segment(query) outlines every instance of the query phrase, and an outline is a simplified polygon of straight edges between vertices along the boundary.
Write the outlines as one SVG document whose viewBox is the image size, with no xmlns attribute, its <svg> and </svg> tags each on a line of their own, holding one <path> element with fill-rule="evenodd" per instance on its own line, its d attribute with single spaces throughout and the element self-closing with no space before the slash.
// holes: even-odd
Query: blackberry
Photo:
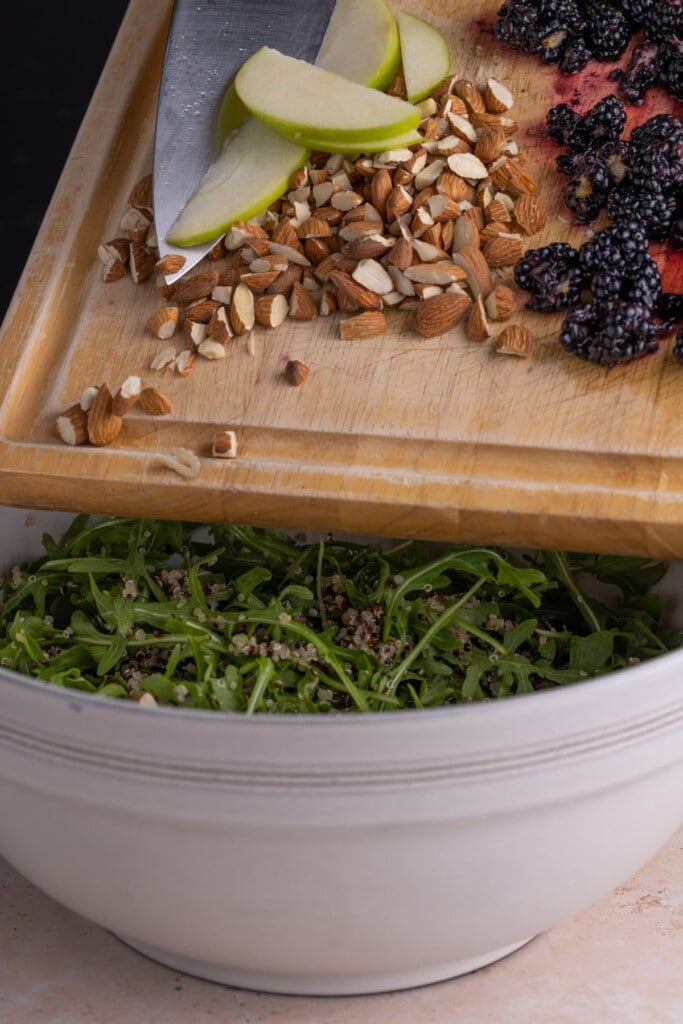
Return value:
<svg viewBox="0 0 683 1024">
<path fill-rule="evenodd" d="M 637 303 L 653 310 L 657 307 L 661 294 L 661 278 L 656 262 L 646 253 L 640 253 L 630 262 L 604 268 L 593 274 L 590 282 L 591 300 L 594 305 L 602 308 L 617 300 L 624 300 Z"/>
<path fill-rule="evenodd" d="M 646 14 L 643 25 L 644 33 L 647 38 L 655 42 L 664 42 L 683 38 L 683 0 L 658 0 Z"/>
<path fill-rule="evenodd" d="M 559 145 L 572 146 L 577 137 L 582 120 L 581 116 L 567 103 L 562 103 L 550 108 L 546 116 L 546 129 L 549 137 Z"/>
<path fill-rule="evenodd" d="M 588 304 L 584 304 L 569 312 L 566 316 L 560 332 L 560 343 L 565 350 L 591 362 L 606 366 L 610 366 L 638 358 L 650 352 L 656 351 L 658 346 L 655 338 L 656 326 L 651 319 L 651 309 L 638 303 L 616 300 L 603 312 Z"/>
<path fill-rule="evenodd" d="M 662 292 L 657 303 L 655 310 L 656 314 L 661 318 L 663 329 L 670 329 L 683 320 L 683 293 L 666 292 Z"/>
<path fill-rule="evenodd" d="M 631 29 L 628 20 L 622 11 L 610 4 L 597 0 L 588 7 L 585 35 L 586 42 L 594 57 L 599 60 L 612 61 L 619 59 L 626 49 L 630 41 L 631 35 Z"/>
<path fill-rule="evenodd" d="M 672 227 L 677 205 L 676 197 L 666 192 L 652 181 L 649 188 L 638 188 L 626 182 L 613 189 L 607 200 L 607 213 L 612 224 L 622 224 L 636 220 L 640 221 L 645 229 L 649 240 L 654 241 L 663 241 L 668 237 Z"/>
<path fill-rule="evenodd" d="M 683 249 L 683 219 L 679 218 L 673 225 L 670 235 L 670 242 L 672 247 L 677 250 Z"/>
<path fill-rule="evenodd" d="M 676 99 L 683 102 L 683 44 L 666 42 L 660 48 L 663 64 L 661 75 L 661 80 L 671 95 Z"/>
<path fill-rule="evenodd" d="M 567 243 L 557 242 L 544 247 L 527 251 L 514 267 L 514 278 L 519 287 L 528 292 L 530 296 L 526 304 L 527 308 L 539 311 L 553 311 L 563 309 L 578 304 L 581 300 L 581 292 L 584 276 L 579 266 L 577 250 Z"/>
<path fill-rule="evenodd" d="M 683 186 L 683 146 L 669 141 L 661 141 L 644 146 L 639 146 L 631 142 L 629 146 L 629 180 L 635 188 L 647 189 L 654 183 L 663 190 L 672 192 Z"/>
<path fill-rule="evenodd" d="M 673 349 L 673 354 L 678 361 L 683 364 L 683 328 L 680 328 L 676 334 Z"/>
<path fill-rule="evenodd" d="M 656 84 L 659 79 L 662 68 L 662 59 L 659 46 L 654 43 L 645 41 L 635 47 L 625 70 L 616 69 L 610 73 L 609 78 L 618 81 L 618 90 L 627 102 L 636 105 L 641 105 L 647 92 Z"/>
<path fill-rule="evenodd" d="M 626 122 L 626 113 L 622 103 L 615 95 L 608 95 L 597 102 L 584 116 L 581 123 L 582 134 L 589 140 L 592 145 L 598 147 L 606 143 L 619 141 Z"/>
<path fill-rule="evenodd" d="M 559 66 L 561 72 L 568 75 L 575 74 L 587 66 L 593 58 L 593 54 L 587 45 L 583 35 L 579 34 L 569 36 L 560 61 Z"/>
<path fill-rule="evenodd" d="M 584 223 L 595 220 L 605 205 L 612 187 L 612 180 L 606 164 L 594 153 L 586 152 L 580 154 L 569 154 L 576 159 L 563 162 L 558 158 L 558 169 L 569 176 L 564 194 L 565 205 L 572 211 L 577 221 Z"/>
<path fill-rule="evenodd" d="M 638 220 L 618 225 L 613 225 L 599 231 L 579 248 L 578 253 L 579 264 L 585 277 L 590 276 L 608 267 L 624 268 L 629 262 L 633 262 L 642 253 L 647 251 L 648 239 L 643 225 Z"/>
<path fill-rule="evenodd" d="M 542 54 L 547 63 L 560 59 L 565 41 L 569 33 L 579 31 L 583 25 L 584 19 L 575 0 L 545 0 L 534 2 L 530 0 L 509 0 L 498 10 L 498 16 L 493 26 L 494 35 L 501 42 L 529 54 Z"/>
<path fill-rule="evenodd" d="M 615 0 L 616 4 L 635 26 L 639 27 L 642 23 L 646 15 L 653 5 L 656 0 Z"/>
<path fill-rule="evenodd" d="M 631 141 L 638 149 L 642 149 L 650 145 L 664 142 L 673 145 L 683 145 L 683 123 L 671 113 L 656 114 L 634 129 L 631 134 Z"/>
<path fill-rule="evenodd" d="M 625 140 L 619 140 L 606 143 L 599 147 L 596 153 L 597 157 L 606 165 L 611 179 L 614 184 L 618 184 L 624 180 L 628 173 L 629 155 L 630 150 L 629 143 Z"/>
</svg>

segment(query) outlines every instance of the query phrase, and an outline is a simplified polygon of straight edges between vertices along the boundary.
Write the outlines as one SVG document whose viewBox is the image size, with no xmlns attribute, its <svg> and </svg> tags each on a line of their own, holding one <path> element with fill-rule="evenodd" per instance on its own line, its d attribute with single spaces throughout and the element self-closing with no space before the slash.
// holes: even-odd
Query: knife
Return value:
<svg viewBox="0 0 683 1024">
<path fill-rule="evenodd" d="M 169 284 L 186 273 L 212 248 L 216 240 L 183 248 L 168 244 L 165 235 L 217 155 L 216 126 L 219 107 L 227 87 L 245 60 L 264 44 L 299 59 L 315 62 L 333 10 L 337 0 L 175 0 L 168 34 L 158 101 L 154 146 L 153 195 L 155 222 L 160 257 L 173 253 L 184 255 L 186 262 L 181 271 L 165 278 Z"/>
</svg>

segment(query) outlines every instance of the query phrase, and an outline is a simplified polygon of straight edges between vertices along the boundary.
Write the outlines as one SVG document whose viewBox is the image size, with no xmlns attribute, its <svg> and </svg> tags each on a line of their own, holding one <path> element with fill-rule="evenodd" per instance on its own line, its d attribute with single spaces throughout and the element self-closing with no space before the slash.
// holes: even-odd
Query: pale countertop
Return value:
<svg viewBox="0 0 683 1024">
<path fill-rule="evenodd" d="M 505 960 L 460 979 L 410 991 L 379 996 L 319 999 L 274 996 L 227 988 L 185 976 L 147 960 L 126 947 L 107 932 L 55 904 L 0 859 L 0 1024 L 373 1024 L 683 1024 L 683 829 L 635 876 L 616 889 L 610 896 L 535 940 Z"/>
</svg>

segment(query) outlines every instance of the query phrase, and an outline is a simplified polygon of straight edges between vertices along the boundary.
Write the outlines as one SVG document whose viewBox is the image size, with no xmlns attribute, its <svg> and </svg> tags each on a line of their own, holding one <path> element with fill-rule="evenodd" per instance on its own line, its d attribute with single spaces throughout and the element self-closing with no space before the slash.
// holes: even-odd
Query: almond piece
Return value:
<svg viewBox="0 0 683 1024">
<path fill-rule="evenodd" d="M 383 295 L 393 290 L 393 282 L 383 265 L 373 258 L 360 259 L 351 276 L 357 283 L 375 293 Z"/>
<path fill-rule="evenodd" d="M 309 374 L 309 367 L 304 363 L 297 359 L 289 359 L 284 368 L 284 376 L 287 383 L 294 387 L 300 386 L 306 379 Z"/>
<path fill-rule="evenodd" d="M 234 334 L 239 335 L 245 334 L 253 328 L 255 321 L 255 314 L 254 307 L 255 301 L 253 292 L 241 281 L 234 290 L 229 311 L 229 320 Z"/>
<path fill-rule="evenodd" d="M 106 383 L 100 387 L 87 415 L 87 429 L 89 442 L 96 446 L 105 446 L 111 443 L 121 430 L 122 419 L 113 413 L 112 407 L 113 403 L 112 396 Z"/>
<path fill-rule="evenodd" d="M 141 390 L 139 397 L 139 404 L 142 411 L 149 415 L 156 416 L 161 416 L 173 413 L 173 407 L 169 398 L 162 392 L 156 388 L 152 387 L 146 387 Z"/>
<path fill-rule="evenodd" d="M 175 371 L 185 378 L 192 370 L 196 361 L 196 349 L 183 349 L 177 356 L 175 360 Z"/>
<path fill-rule="evenodd" d="M 502 127 L 498 125 L 480 128 L 477 133 L 477 140 L 474 150 L 475 155 L 485 164 L 488 165 L 497 159 L 501 154 L 506 141 L 506 136 Z"/>
<path fill-rule="evenodd" d="M 475 299 L 481 295 L 485 299 L 493 289 L 493 282 L 489 265 L 482 252 L 474 247 L 466 247 L 452 254 L 453 262 L 465 270 L 469 287 Z M 456 224 L 460 223 L 460 219 Z"/>
<path fill-rule="evenodd" d="M 484 89 L 484 100 L 488 111 L 492 113 L 502 113 L 512 107 L 514 100 L 513 95 L 509 89 L 495 79 L 489 78 Z"/>
<path fill-rule="evenodd" d="M 337 307 L 336 297 L 331 289 L 325 287 L 322 291 L 318 305 L 318 312 L 320 316 L 330 316 L 336 311 Z"/>
<path fill-rule="evenodd" d="M 475 301 L 467 318 L 465 327 L 468 337 L 476 341 L 485 341 L 491 336 L 491 332 L 488 323 L 483 301 L 480 295 Z"/>
<path fill-rule="evenodd" d="M 129 195 L 128 202 L 128 206 L 151 210 L 153 206 L 153 182 L 152 173 L 147 173 L 136 184 Z"/>
<path fill-rule="evenodd" d="M 329 282 L 334 287 L 337 298 L 340 303 L 345 299 L 364 310 L 380 311 L 383 306 L 381 296 L 360 284 L 344 271 L 334 270 L 329 274 Z"/>
<path fill-rule="evenodd" d="M 510 318 L 517 308 L 517 302 L 513 291 L 508 287 L 504 285 L 498 285 L 485 300 L 486 311 L 490 319 L 497 321 L 504 321 Z"/>
<path fill-rule="evenodd" d="M 131 207 L 126 212 L 122 218 L 120 223 L 120 227 L 131 241 L 143 242 L 151 225 L 151 218 L 137 208 Z"/>
<path fill-rule="evenodd" d="M 127 275 L 126 264 L 117 258 L 113 256 L 108 262 L 104 263 L 101 276 L 104 283 L 110 283 L 121 279 Z"/>
<path fill-rule="evenodd" d="M 498 268 L 512 266 L 522 257 L 524 250 L 520 237 L 502 234 L 498 234 L 486 242 L 483 251 L 484 257 L 491 268 Z"/>
<path fill-rule="evenodd" d="M 132 242 L 130 248 L 130 270 L 132 279 L 136 283 L 141 283 L 151 276 L 155 269 L 155 258 L 153 253 L 149 247 L 141 242 Z"/>
<path fill-rule="evenodd" d="M 229 321 L 229 315 L 227 307 L 220 303 L 212 315 L 207 325 L 207 329 L 206 333 L 208 338 L 221 344 L 227 343 L 232 336 L 232 330 Z"/>
<path fill-rule="evenodd" d="M 381 256 L 388 252 L 393 247 L 394 243 L 392 239 L 387 238 L 380 234 L 373 234 L 359 239 L 344 243 L 340 251 L 342 256 L 352 260 L 370 259 Z"/>
<path fill-rule="evenodd" d="M 131 375 L 125 379 L 114 396 L 112 402 L 112 412 L 119 417 L 123 417 L 135 404 L 138 400 L 142 389 L 142 380 L 139 376 Z"/>
<path fill-rule="evenodd" d="M 186 316 L 192 320 L 202 323 L 208 324 L 216 310 L 222 305 L 216 300 L 209 297 L 196 300 L 188 305 L 186 309 Z"/>
<path fill-rule="evenodd" d="M 384 313 L 379 311 L 366 311 L 355 316 L 344 319 L 340 324 L 340 333 L 343 340 L 362 340 L 372 337 L 383 335 L 386 330 L 386 321 Z"/>
<path fill-rule="evenodd" d="M 288 314 L 291 318 L 298 320 L 313 320 L 317 315 L 317 307 L 314 300 L 302 282 L 295 282 L 289 295 Z"/>
<path fill-rule="evenodd" d="M 301 280 L 303 272 L 302 266 L 295 264 L 290 264 L 287 269 L 278 276 L 266 290 L 267 294 L 280 294 L 286 297 L 290 295 L 294 283 Z M 321 265 L 317 265 L 316 272 L 318 272 Z"/>
<path fill-rule="evenodd" d="M 387 263 L 394 266 L 403 271 L 410 267 L 413 261 L 414 250 L 409 240 L 405 238 L 401 237 L 397 241 L 389 253 L 386 260 Z"/>
<path fill-rule="evenodd" d="M 523 194 L 516 199 L 513 211 L 513 215 L 517 223 L 527 235 L 531 236 L 539 232 L 545 226 L 547 217 L 545 206 L 535 195 Z"/>
<path fill-rule="evenodd" d="M 515 324 L 506 327 L 496 340 L 496 352 L 498 353 L 514 355 L 526 358 L 530 357 L 532 353 L 532 335 L 530 329 L 521 325 Z"/>
<path fill-rule="evenodd" d="M 108 264 L 113 260 L 117 260 L 124 264 L 128 264 L 130 252 L 130 239 L 122 237 L 117 237 L 101 244 L 98 248 L 98 255 L 104 264 Z"/>
<path fill-rule="evenodd" d="M 197 348 L 197 354 L 206 359 L 214 361 L 224 359 L 227 354 L 225 345 L 218 340 L 208 337 L 201 342 Z"/>
<path fill-rule="evenodd" d="M 159 339 L 165 340 L 171 337 L 175 331 L 179 320 L 179 307 L 172 305 L 161 307 L 153 312 L 147 320 L 147 324 L 151 332 Z"/>
<path fill-rule="evenodd" d="M 192 320 L 190 317 L 185 317 L 183 324 L 183 330 L 188 343 L 196 348 L 207 336 L 208 332 L 208 325 L 201 322 Z"/>
<path fill-rule="evenodd" d="M 215 271 L 200 272 L 182 278 L 173 285 L 172 294 L 173 301 L 182 304 L 188 304 L 197 300 L 209 297 L 213 289 L 219 282 L 219 273 Z"/>
<path fill-rule="evenodd" d="M 175 362 L 176 356 L 176 352 L 174 348 L 170 346 L 165 348 L 154 356 L 150 363 L 150 369 L 155 370 L 160 370 L 170 366 Z"/>
<path fill-rule="evenodd" d="M 255 322 L 263 326 L 273 328 L 278 326 L 283 323 L 289 312 L 289 305 L 286 297 L 281 294 L 267 294 L 255 298 Z"/>
<path fill-rule="evenodd" d="M 169 253 L 157 261 L 155 265 L 157 272 L 165 276 L 177 273 L 182 269 L 187 261 L 185 256 L 173 253 Z"/>
<path fill-rule="evenodd" d="M 237 439 L 235 431 L 229 430 L 222 430 L 215 432 L 212 443 L 212 456 L 218 458 L 225 458 L 232 459 L 237 457 Z"/>
<path fill-rule="evenodd" d="M 452 90 L 454 94 L 463 100 L 471 112 L 484 112 L 487 108 L 483 97 L 479 90 L 473 82 L 465 79 L 458 79 L 453 83 Z"/>
<path fill-rule="evenodd" d="M 78 446 L 88 441 L 87 414 L 78 402 L 59 416 L 56 421 L 56 430 L 62 441 L 72 446 Z"/>
<path fill-rule="evenodd" d="M 470 307 L 470 299 L 465 295 L 453 293 L 445 293 L 423 300 L 418 307 L 415 316 L 415 328 L 424 337 L 432 337 L 440 335 L 451 329 L 461 321 Z"/>
</svg>

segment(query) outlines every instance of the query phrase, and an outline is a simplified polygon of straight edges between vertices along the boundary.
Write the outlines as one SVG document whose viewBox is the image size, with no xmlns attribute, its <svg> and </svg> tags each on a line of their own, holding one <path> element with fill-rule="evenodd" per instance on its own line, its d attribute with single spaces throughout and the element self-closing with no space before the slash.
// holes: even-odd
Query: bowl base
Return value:
<svg viewBox="0 0 683 1024">
<path fill-rule="evenodd" d="M 534 936 L 529 937 L 505 947 L 479 955 L 410 971 L 343 976 L 283 974 L 246 970 L 202 961 L 164 951 L 121 935 L 116 935 L 122 942 L 143 955 L 174 970 L 223 985 L 267 993 L 300 996 L 355 996 L 384 993 L 419 987 L 456 978 L 491 964 L 509 955 L 528 943 Z"/>
</svg>

